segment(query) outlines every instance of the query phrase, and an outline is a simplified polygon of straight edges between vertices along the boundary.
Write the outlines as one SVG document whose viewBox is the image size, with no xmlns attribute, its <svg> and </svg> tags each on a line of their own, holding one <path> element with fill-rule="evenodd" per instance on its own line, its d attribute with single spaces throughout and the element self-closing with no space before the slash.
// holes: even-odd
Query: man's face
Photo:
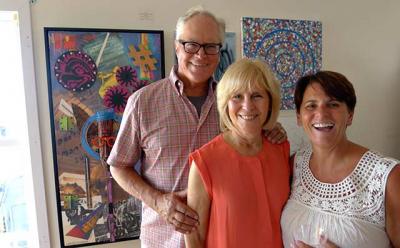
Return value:
<svg viewBox="0 0 400 248">
<path fill-rule="evenodd" d="M 175 46 L 176 53 L 178 60 L 178 76 L 184 83 L 192 85 L 197 84 L 206 84 L 208 79 L 212 76 L 219 62 L 219 54 L 213 55 L 207 55 L 204 51 L 203 46 L 196 54 L 192 54 L 185 52 L 183 45 L 176 41 Z M 213 43 L 220 43 L 218 28 L 218 24 L 210 17 L 202 15 L 197 15 L 188 20 L 184 25 L 182 35 L 177 39 L 184 41 L 189 41 L 196 42 L 200 44 Z"/>
</svg>

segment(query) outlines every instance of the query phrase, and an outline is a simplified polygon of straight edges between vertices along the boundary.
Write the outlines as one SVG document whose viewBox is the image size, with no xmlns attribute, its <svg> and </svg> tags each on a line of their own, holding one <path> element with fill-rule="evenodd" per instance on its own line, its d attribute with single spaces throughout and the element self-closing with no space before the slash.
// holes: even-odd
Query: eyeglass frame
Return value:
<svg viewBox="0 0 400 248">
<path fill-rule="evenodd" d="M 185 52 L 191 54 L 195 54 L 199 52 L 202 47 L 203 49 L 205 54 L 210 55 L 216 55 L 220 53 L 221 49 L 224 46 L 220 43 L 206 43 L 202 44 L 192 41 L 177 40 L 183 47 Z M 187 44 L 189 43 L 193 44 L 198 45 L 198 47 L 197 51 L 193 52 L 188 52 L 186 49 L 186 44 Z M 211 46 L 215 46 L 218 47 L 218 52 L 216 53 L 208 53 L 206 49 Z"/>
</svg>

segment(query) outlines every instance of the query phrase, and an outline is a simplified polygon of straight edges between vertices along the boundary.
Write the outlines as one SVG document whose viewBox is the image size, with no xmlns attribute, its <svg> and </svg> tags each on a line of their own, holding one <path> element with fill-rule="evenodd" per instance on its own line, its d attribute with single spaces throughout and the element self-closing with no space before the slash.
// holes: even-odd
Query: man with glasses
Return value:
<svg viewBox="0 0 400 248">
<path fill-rule="evenodd" d="M 173 67 L 169 76 L 157 82 L 151 84 L 136 92 L 129 98 L 117 138 L 108 160 L 113 177 L 125 191 L 143 202 L 141 232 L 141 247 L 184 247 L 184 239 L 182 233 L 191 232 L 198 224 L 198 214 L 186 205 L 186 193 L 189 167 L 188 158 L 190 153 L 208 142 L 219 133 L 218 115 L 215 100 L 215 89 L 216 83 L 212 77 L 219 61 L 219 54 L 225 34 L 225 24 L 211 13 L 203 9 L 193 8 L 177 20 L 175 49 L 179 64 Z M 269 133 L 269 137 L 276 142 L 286 140 L 285 132 L 279 126 Z M 141 164 L 140 175 L 134 170 L 133 166 L 139 160 Z"/>
</svg>

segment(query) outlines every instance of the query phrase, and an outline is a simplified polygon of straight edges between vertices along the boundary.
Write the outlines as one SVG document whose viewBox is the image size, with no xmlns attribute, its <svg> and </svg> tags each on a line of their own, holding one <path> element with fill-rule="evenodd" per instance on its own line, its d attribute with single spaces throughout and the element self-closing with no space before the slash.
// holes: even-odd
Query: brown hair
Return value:
<svg viewBox="0 0 400 248">
<path fill-rule="evenodd" d="M 319 83 L 323 89 L 328 96 L 346 104 L 349 110 L 349 111 L 353 112 L 356 104 L 356 97 L 354 89 L 352 83 L 343 75 L 337 72 L 329 71 L 320 71 L 316 73 L 304 76 L 297 81 L 294 95 L 294 99 L 297 113 L 301 112 L 300 111 L 300 107 L 302 103 L 305 91 L 308 86 L 313 83 Z"/>
</svg>

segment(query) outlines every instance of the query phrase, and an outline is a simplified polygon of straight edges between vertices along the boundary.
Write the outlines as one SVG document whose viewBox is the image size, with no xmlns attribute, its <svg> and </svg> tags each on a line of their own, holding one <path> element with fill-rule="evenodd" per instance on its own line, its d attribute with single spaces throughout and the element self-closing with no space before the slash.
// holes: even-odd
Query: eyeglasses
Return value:
<svg viewBox="0 0 400 248">
<path fill-rule="evenodd" d="M 195 54 L 199 51 L 202 46 L 206 55 L 215 55 L 219 53 L 222 46 L 222 44 L 218 43 L 210 43 L 200 44 L 196 42 L 190 41 L 188 41 L 178 40 L 179 43 L 183 45 L 185 52 L 189 53 L 190 54 Z"/>
</svg>

